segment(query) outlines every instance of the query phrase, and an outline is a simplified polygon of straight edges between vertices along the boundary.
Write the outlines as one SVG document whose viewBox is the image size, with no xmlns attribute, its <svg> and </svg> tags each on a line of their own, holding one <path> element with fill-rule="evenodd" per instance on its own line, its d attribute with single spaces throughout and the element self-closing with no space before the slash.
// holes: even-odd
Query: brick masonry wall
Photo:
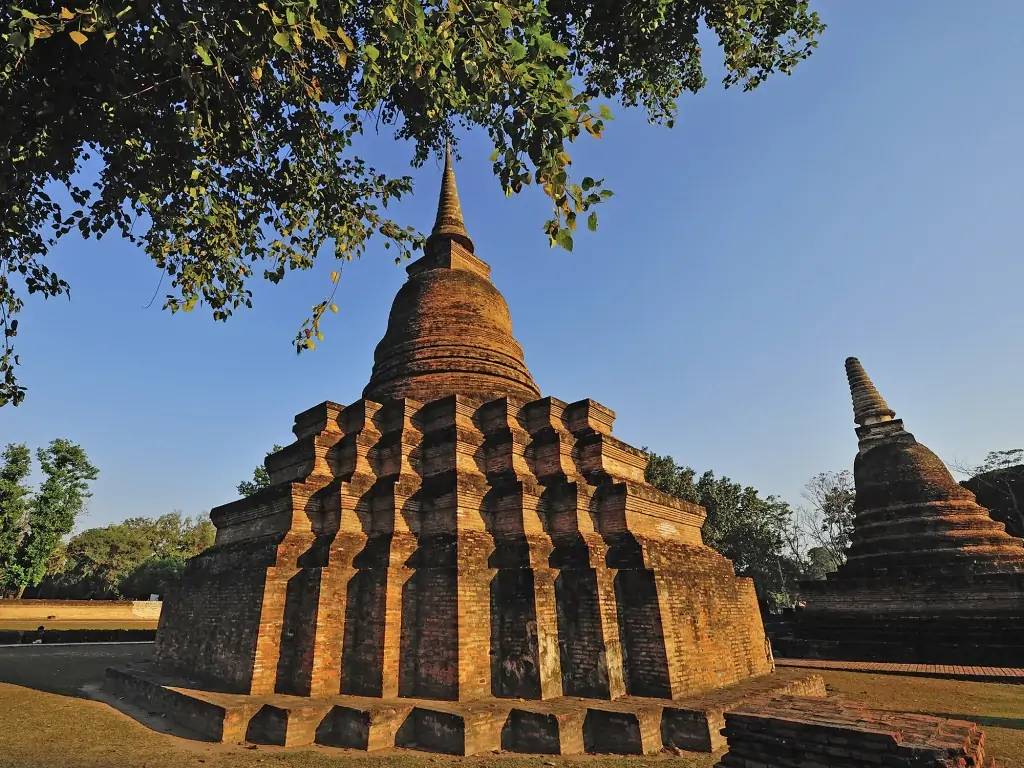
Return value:
<svg viewBox="0 0 1024 768">
<path fill-rule="evenodd" d="M 751 582 L 736 577 L 729 562 L 700 542 L 704 510 L 660 493 L 643 482 L 644 454 L 610 436 L 613 412 L 589 400 L 569 405 L 550 397 L 526 403 L 508 397 L 485 403 L 453 395 L 424 405 L 404 398 L 382 404 L 361 400 L 346 408 L 327 402 L 296 417 L 296 442 L 266 460 L 274 487 L 213 511 L 218 543 L 189 564 L 182 589 L 170 597 L 158 638 L 158 660 L 232 690 L 319 695 L 338 693 L 468 700 L 489 696 L 531 698 L 571 695 L 610 699 L 628 693 L 667 698 L 702 692 L 772 670 Z"/>
<path fill-rule="evenodd" d="M 718 764 L 718 768 L 839 768 L 860 768 L 868 764 L 880 768 L 977 768 L 994 765 L 986 760 L 984 733 L 976 723 L 921 715 L 870 709 L 838 697 L 824 699 L 786 696 L 759 703 L 747 703 L 725 714 L 725 733 L 730 748 Z"/>
</svg>

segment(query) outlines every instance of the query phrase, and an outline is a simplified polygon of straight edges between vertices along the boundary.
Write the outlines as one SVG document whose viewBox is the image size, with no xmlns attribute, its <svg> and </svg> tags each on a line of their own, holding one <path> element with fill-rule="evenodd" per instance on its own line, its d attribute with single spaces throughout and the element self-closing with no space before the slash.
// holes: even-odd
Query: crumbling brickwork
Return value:
<svg viewBox="0 0 1024 768">
<path fill-rule="evenodd" d="M 838 697 L 818 699 L 785 696 L 758 703 L 747 703 L 725 714 L 725 734 L 730 748 L 718 764 L 718 768 L 826 768 L 861 768 L 866 765 L 882 768 L 994 768 L 994 761 L 986 760 L 984 733 L 976 723 L 924 715 L 870 709 Z"/>
</svg>

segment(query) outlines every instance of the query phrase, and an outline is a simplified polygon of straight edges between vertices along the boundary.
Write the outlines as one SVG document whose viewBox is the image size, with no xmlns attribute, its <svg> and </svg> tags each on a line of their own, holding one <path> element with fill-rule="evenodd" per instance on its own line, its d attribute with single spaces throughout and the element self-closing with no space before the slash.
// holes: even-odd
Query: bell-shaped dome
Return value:
<svg viewBox="0 0 1024 768">
<path fill-rule="evenodd" d="M 988 511 L 976 503 L 974 494 L 957 483 L 941 460 L 904 428 L 855 357 L 845 361 L 861 448 L 855 462 L 855 521 L 846 563 L 839 570 L 845 574 L 862 574 L 883 571 L 890 573 L 916 571 L 935 573 L 952 562 L 966 563 L 975 571 L 1007 569 L 1024 572 L 1024 541 L 1006 534 L 1003 524 L 992 519 Z"/>
<path fill-rule="evenodd" d="M 489 266 L 474 255 L 474 245 L 465 229 L 449 149 L 446 158 L 436 222 L 426 245 L 426 254 L 407 267 L 409 277 L 394 299 L 385 335 L 375 349 L 373 372 L 362 396 L 377 401 L 403 397 L 426 401 L 453 394 L 485 399 L 507 396 L 535 399 L 541 395 L 525 363 L 522 349 L 513 337 L 510 313 L 503 297 L 491 281 Z"/>
</svg>

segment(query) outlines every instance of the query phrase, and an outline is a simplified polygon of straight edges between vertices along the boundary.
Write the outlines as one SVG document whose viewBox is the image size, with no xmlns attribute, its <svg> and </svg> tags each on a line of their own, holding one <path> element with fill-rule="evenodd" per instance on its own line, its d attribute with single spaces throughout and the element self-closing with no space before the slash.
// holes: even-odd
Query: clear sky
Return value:
<svg viewBox="0 0 1024 768">
<path fill-rule="evenodd" d="M 467 225 L 507 300 L 530 368 L 544 393 L 569 401 L 589 396 L 616 410 L 618 437 L 795 501 L 812 473 L 851 467 L 856 445 L 842 360 L 856 354 L 908 428 L 948 461 L 977 462 L 989 450 L 1024 446 L 1024 261 L 1021 257 L 1024 191 L 1024 3 L 833 1 L 817 3 L 829 27 L 817 52 L 790 77 L 776 77 L 751 94 L 720 89 L 714 69 L 706 92 L 682 100 L 678 127 L 667 131 L 619 109 L 603 140 L 582 140 L 571 151 L 579 173 L 605 177 L 617 195 L 603 207 L 599 232 L 577 236 L 575 253 L 549 249 L 540 227 L 548 210 L 538 190 L 507 200 L 491 175 L 485 136 L 466 136 L 457 170 Z M 274 442 L 287 443 L 293 415 L 325 399 L 348 403 L 359 397 L 403 271 L 379 245 L 345 270 L 326 342 L 314 353 L 295 356 L 289 340 L 327 284 L 332 261 L 257 290 L 255 310 L 218 325 L 202 312 L 176 317 L 147 304 L 160 275 L 141 252 L 115 238 L 85 242 L 68 238 L 53 260 L 73 286 L 73 300 L 29 301 L 19 341 L 28 398 L 21 407 L 0 409 L 0 442 L 23 441 L 35 447 L 61 435 L 82 443 L 102 472 L 82 528 L 179 509 L 193 515 L 235 498 L 234 489 Z M 419 193 L 397 210 L 404 221 L 428 229 L 433 219 L 440 166 L 430 163 L 415 174 Z M 411 152 L 383 137 L 366 143 L 372 161 L 400 173 Z"/>
</svg>

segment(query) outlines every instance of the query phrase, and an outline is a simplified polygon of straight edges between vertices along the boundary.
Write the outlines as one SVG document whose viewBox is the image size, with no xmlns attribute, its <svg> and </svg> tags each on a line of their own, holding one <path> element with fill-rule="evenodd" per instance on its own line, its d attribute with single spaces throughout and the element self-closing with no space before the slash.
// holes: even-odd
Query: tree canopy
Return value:
<svg viewBox="0 0 1024 768">
<path fill-rule="evenodd" d="M 1008 532 L 1016 536 L 1024 536 L 1024 449 L 1007 449 L 1009 450 L 990 451 L 978 466 L 958 469 L 971 477 L 961 483 L 976 495 L 978 503 L 988 508 L 993 518 L 1004 523 Z"/>
<path fill-rule="evenodd" d="M 154 593 L 162 594 L 177 581 L 187 559 L 198 554 L 213 543 L 215 531 L 209 520 L 185 517 L 178 511 L 155 518 L 136 517 L 104 527 L 88 529 L 72 537 L 64 549 L 62 561 L 54 566 L 39 590 L 47 597 L 80 598 L 145 598 Z"/>
<path fill-rule="evenodd" d="M 762 497 L 755 488 L 737 483 L 726 477 L 717 478 L 713 472 L 707 471 L 698 477 L 692 468 L 677 464 L 672 457 L 650 454 L 645 476 L 647 481 L 660 490 L 704 507 L 708 514 L 702 530 L 704 542 L 732 560 L 738 574 L 752 578 L 761 604 L 771 609 L 790 604 L 794 585 L 801 573 L 801 563 L 792 557 L 787 550 L 791 528 L 792 509 L 786 502 L 772 496 Z"/>
<path fill-rule="evenodd" d="M 812 477 L 805 486 L 803 495 L 811 507 L 802 509 L 797 522 L 798 534 L 813 545 L 807 554 L 816 572 L 834 570 L 846 560 L 846 551 L 850 547 L 854 526 L 854 506 L 856 491 L 852 474 L 847 470 L 836 472 L 821 472 Z"/>
<path fill-rule="evenodd" d="M 31 464 L 27 447 L 19 444 L 8 444 L 3 454 L 3 465 L 0 469 L 0 587 L 0 593 L 21 594 L 27 586 L 38 585 L 63 537 L 70 533 L 90 494 L 89 486 L 99 474 L 82 447 L 66 439 L 59 438 L 35 452 L 45 479 L 34 494 L 26 483 Z"/>
<path fill-rule="evenodd" d="M 255 494 L 271 485 L 269 473 L 262 462 L 254 468 L 251 480 L 244 480 L 237 485 L 236 489 L 240 496 L 247 497 Z M 275 443 L 266 455 L 268 456 L 281 450 L 282 446 Z"/>
<path fill-rule="evenodd" d="M 508 195 L 534 183 L 550 198 L 553 213 L 544 228 L 551 242 L 571 249 L 577 220 L 596 228 L 594 206 L 610 193 L 599 180 L 572 169 L 568 145 L 582 135 L 600 136 L 610 115 L 605 100 L 643 108 L 653 122 L 672 124 L 679 96 L 706 85 L 700 31 L 705 28 L 723 52 L 725 86 L 755 87 L 774 72 L 788 73 L 811 53 L 824 26 L 806 0 L 383 0 L 267 0 L 255 4 L 208 0 L 87 0 L 66 5 L 35 1 L 0 4 L 0 138 L 8 161 L 0 164 L 0 320 L 4 341 L 0 362 L 0 404 L 21 402 L 26 391 L 16 378 L 18 319 L 26 294 L 70 295 L 70 285 L 51 268 L 48 257 L 55 243 L 70 232 L 97 237 L 113 232 L 140 246 L 166 279 L 164 307 L 175 313 L 205 305 L 219 321 L 252 304 L 251 279 L 281 280 L 289 270 L 310 268 L 324 247 L 343 261 L 360 255 L 373 235 L 403 256 L 420 243 L 418 232 L 388 217 L 387 205 L 412 190 L 409 176 L 390 177 L 374 168 L 353 148 L 353 139 L 369 127 L 384 124 L 412 144 L 411 163 L 420 164 L 460 127 L 486 131 L 494 147 L 493 172 Z M 296 350 L 312 349 L 322 337 L 321 318 L 333 306 L 333 286 L 327 284 L 295 338 Z"/>
</svg>

